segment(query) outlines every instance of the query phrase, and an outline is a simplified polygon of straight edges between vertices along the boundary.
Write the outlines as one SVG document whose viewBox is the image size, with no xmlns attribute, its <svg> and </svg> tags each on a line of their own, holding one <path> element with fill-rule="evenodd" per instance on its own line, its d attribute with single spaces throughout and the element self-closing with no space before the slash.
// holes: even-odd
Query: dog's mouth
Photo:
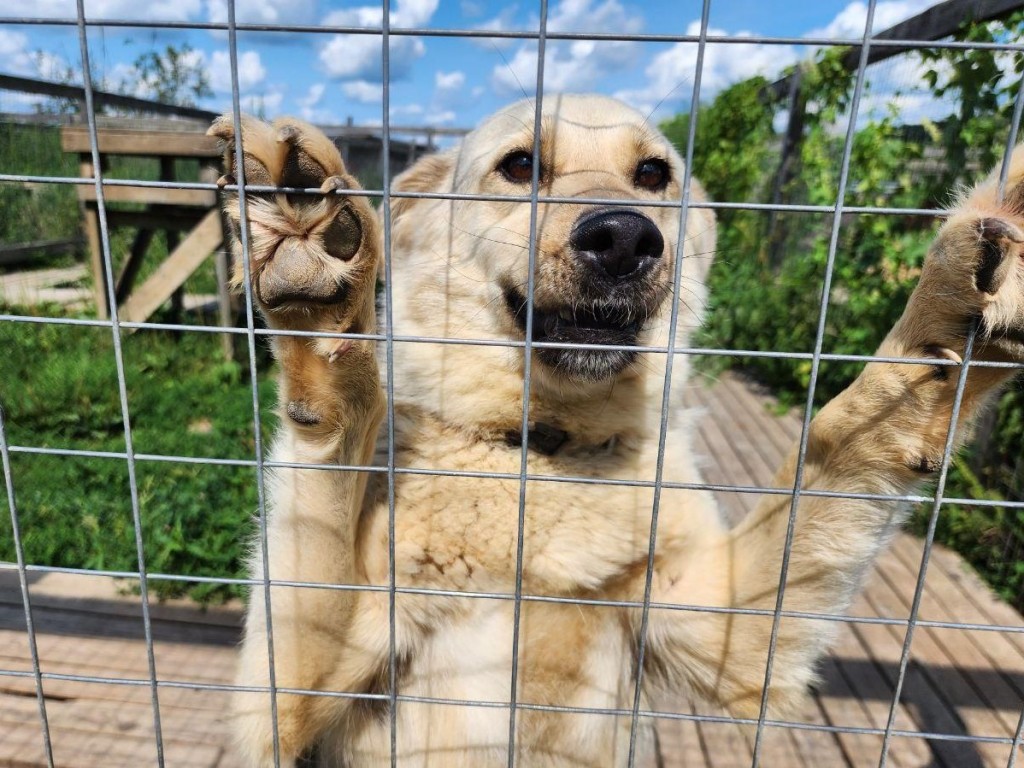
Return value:
<svg viewBox="0 0 1024 768">
<path fill-rule="evenodd" d="M 636 346 L 644 324 L 643 311 L 633 311 L 610 304 L 598 304 L 572 307 L 567 305 L 557 309 L 543 309 L 534 304 L 531 342 L 581 345 Z M 597 381 L 616 375 L 626 368 L 636 357 L 636 350 L 611 349 L 607 350 L 541 347 L 535 350 L 538 359 L 547 366 L 570 378 Z M 503 290 L 506 306 L 521 331 L 526 332 L 528 307 L 525 295 L 517 288 L 509 287 Z"/>
</svg>

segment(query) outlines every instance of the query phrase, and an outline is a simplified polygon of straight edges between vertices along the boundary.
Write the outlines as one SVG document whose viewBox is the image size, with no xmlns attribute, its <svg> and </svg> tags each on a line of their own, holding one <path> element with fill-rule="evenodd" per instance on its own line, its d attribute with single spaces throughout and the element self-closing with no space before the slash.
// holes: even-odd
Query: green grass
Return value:
<svg viewBox="0 0 1024 768">
<path fill-rule="evenodd" d="M 217 335 L 193 332 L 177 337 L 165 333 L 141 332 L 123 338 L 125 374 L 135 452 L 175 456 L 254 459 L 253 412 L 247 366 L 223 360 Z M 124 453 L 125 443 L 112 339 L 109 329 L 0 322 L 0 349 L 4 350 L 4 374 L 0 379 L 0 402 L 4 407 L 8 439 L 12 445 Z M 90 458 L 13 453 L 12 468 L 20 528 L 28 563 L 129 571 L 138 569 L 127 462 L 122 458 Z M 228 577 L 242 576 L 245 551 L 257 506 L 254 468 L 140 460 L 135 465 L 147 571 L 153 572 Z M 151 586 L 160 597 L 187 594 L 200 601 L 220 600 L 240 593 L 237 588 L 155 580 Z M 273 430 L 274 387 L 268 376 L 269 359 L 261 356 L 260 395 L 265 436 Z M 15 559 L 10 519 L 0 519 L 0 560 Z"/>
<path fill-rule="evenodd" d="M 29 184 L 0 184 L 0 243 L 19 243 L 71 237 L 80 232 L 76 194 L 71 185 L 45 183 Z M 23 126 L 0 122 L 0 165 L 5 173 L 42 176 L 78 176 L 77 158 L 61 152 L 59 129 L 45 126 Z"/>
<path fill-rule="evenodd" d="M 126 449 L 113 346 L 109 329 L 0 322 L 0 395 L 9 440 L 13 445 L 124 453 Z M 246 366 L 223 361 L 218 335 L 206 333 L 172 334 L 143 331 L 123 337 L 125 375 L 135 453 L 253 460 L 254 452 L 252 401 Z M 26 561 L 37 564 L 130 571 L 138 569 L 127 460 L 13 453 L 12 469 Z M 143 461 L 137 461 L 137 486 L 147 571 L 231 578 L 243 575 L 245 547 L 257 504 L 254 468 Z M 0 243 L 19 243 L 76 236 L 82 228 L 75 186 L 67 184 L 0 184 Z M 0 124 L 0 163 L 7 173 L 56 177 L 78 177 L 78 157 L 61 152 L 59 127 Z M 220 600 L 239 593 L 235 588 L 155 580 L 151 586 L 159 596 L 187 594 L 200 601 Z M 109 178 L 152 180 L 159 178 L 159 163 L 156 159 L 113 157 L 104 174 Z M 169 252 L 164 232 L 156 233 L 136 284 L 143 282 Z M 217 280 L 211 259 L 185 283 L 190 293 L 215 293 Z M 136 230 L 112 230 L 110 247 L 115 273 L 129 252 Z M 268 354 L 260 358 L 262 409 L 267 414 L 274 400 Z M 10 518 L 0 514 L 0 560 L 15 560 Z M 176 179 L 197 180 L 198 161 L 178 160 L 175 167 Z M 0 308 L 0 312 L 63 316 L 61 307 Z M 265 433 L 272 430 L 273 416 L 264 420 Z"/>
</svg>

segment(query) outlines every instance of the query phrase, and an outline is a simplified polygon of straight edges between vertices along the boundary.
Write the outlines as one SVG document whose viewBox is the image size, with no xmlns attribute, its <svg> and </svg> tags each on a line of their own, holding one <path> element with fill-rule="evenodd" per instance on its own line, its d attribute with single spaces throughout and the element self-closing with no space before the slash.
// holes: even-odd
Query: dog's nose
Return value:
<svg viewBox="0 0 1024 768">
<path fill-rule="evenodd" d="M 659 229 L 651 219 L 637 211 L 624 209 L 597 211 L 583 216 L 576 223 L 570 235 L 570 245 L 587 265 L 606 274 L 616 280 L 638 277 L 650 270 L 664 250 L 664 239 Z"/>
</svg>

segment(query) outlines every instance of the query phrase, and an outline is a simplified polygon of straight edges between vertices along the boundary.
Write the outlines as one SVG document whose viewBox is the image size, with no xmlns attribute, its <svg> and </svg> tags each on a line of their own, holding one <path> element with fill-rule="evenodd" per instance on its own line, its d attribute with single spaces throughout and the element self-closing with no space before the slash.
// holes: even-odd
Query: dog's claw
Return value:
<svg viewBox="0 0 1024 768">
<path fill-rule="evenodd" d="M 929 345 L 924 348 L 924 352 L 929 356 L 949 360 L 958 365 L 962 364 L 963 361 L 961 356 L 953 350 L 948 348 L 937 345 Z"/>
<path fill-rule="evenodd" d="M 1008 239 L 1015 243 L 1024 243 L 1024 232 L 1013 223 L 1001 218 L 988 217 L 979 220 L 979 234 L 984 238 L 991 240 L 1002 238 Z"/>
<path fill-rule="evenodd" d="M 289 125 L 285 125 L 278 128 L 277 135 L 277 141 L 280 143 L 294 143 L 299 137 L 299 131 L 295 126 Z"/>
<path fill-rule="evenodd" d="M 346 187 L 346 182 L 339 176 L 331 176 L 326 178 L 320 188 L 321 193 L 329 193 Z"/>
</svg>

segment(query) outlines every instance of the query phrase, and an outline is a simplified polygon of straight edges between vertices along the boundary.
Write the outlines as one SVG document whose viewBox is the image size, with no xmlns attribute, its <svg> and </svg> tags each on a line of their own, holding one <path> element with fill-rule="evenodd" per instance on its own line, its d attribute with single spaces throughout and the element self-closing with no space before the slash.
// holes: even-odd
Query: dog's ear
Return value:
<svg viewBox="0 0 1024 768">
<path fill-rule="evenodd" d="M 399 193 L 406 192 L 421 192 L 440 193 L 453 191 L 453 172 L 456 158 L 453 150 L 445 152 L 425 155 L 410 168 L 404 171 L 394 179 L 392 190 Z M 392 201 L 391 208 L 392 220 L 396 221 L 409 210 L 424 200 L 419 198 L 395 197 Z"/>
</svg>

